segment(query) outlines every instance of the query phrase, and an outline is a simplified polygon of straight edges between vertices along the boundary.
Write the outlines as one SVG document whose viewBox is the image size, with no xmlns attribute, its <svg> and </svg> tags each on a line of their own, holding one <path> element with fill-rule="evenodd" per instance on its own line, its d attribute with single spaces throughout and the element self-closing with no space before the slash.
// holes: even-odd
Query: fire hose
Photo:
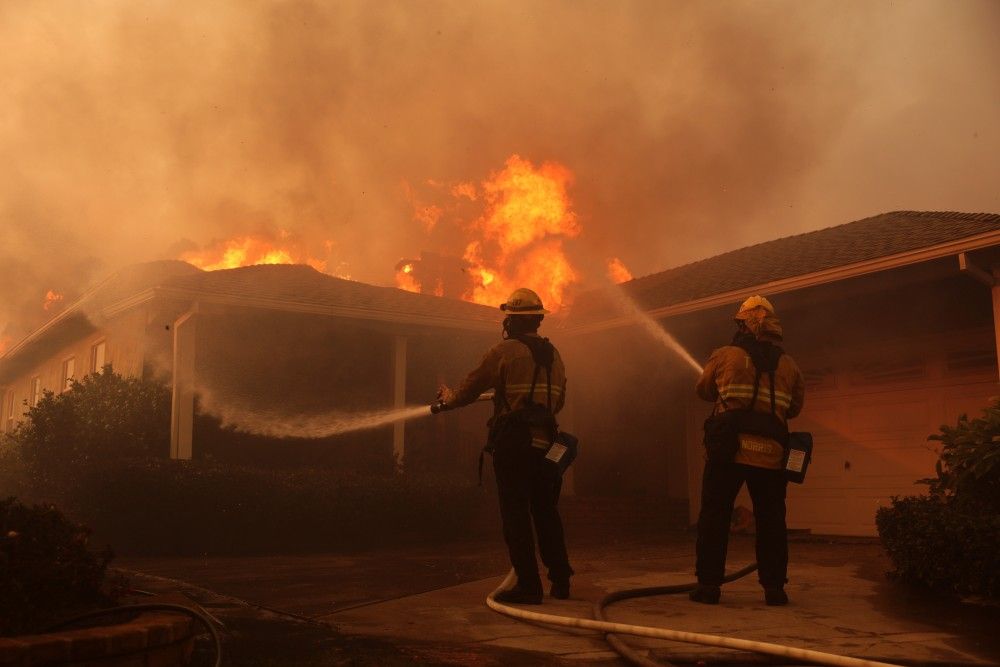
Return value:
<svg viewBox="0 0 1000 667">
<path fill-rule="evenodd" d="M 625 599 L 692 590 L 696 584 L 687 584 L 626 590 L 610 593 L 595 605 L 595 615 L 599 620 L 540 613 L 505 605 L 495 600 L 495 595 L 512 587 L 517 577 L 512 569 L 501 584 L 487 596 L 486 603 L 491 609 L 512 618 L 550 625 L 599 631 L 605 634 L 609 642 L 621 655 L 635 664 L 659 667 L 664 665 L 640 656 L 615 635 L 628 635 L 706 645 L 766 654 L 784 658 L 837 667 L 899 667 L 890 663 L 855 658 L 777 644 L 647 626 L 611 622 L 604 620 L 603 608 L 611 603 Z M 725 577 L 724 581 L 729 582 L 757 570 L 755 563 Z"/>
</svg>

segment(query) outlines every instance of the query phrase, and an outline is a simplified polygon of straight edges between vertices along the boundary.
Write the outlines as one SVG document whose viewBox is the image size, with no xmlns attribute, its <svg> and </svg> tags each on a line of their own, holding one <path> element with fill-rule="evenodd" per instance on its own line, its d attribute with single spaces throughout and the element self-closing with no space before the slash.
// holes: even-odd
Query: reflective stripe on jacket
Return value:
<svg viewBox="0 0 1000 667">
<path fill-rule="evenodd" d="M 515 339 L 508 339 L 499 343 L 488 351 L 481 362 L 445 400 L 449 406 L 458 407 L 471 403 L 484 392 L 493 389 L 498 397 L 494 402 L 494 418 L 525 407 L 528 403 L 535 363 L 530 350 L 525 344 Z M 551 398 L 553 414 L 559 413 L 565 402 L 566 381 L 565 368 L 558 351 L 553 348 L 553 361 L 551 371 Z M 549 386 L 545 370 L 542 366 L 538 372 L 533 400 L 536 404 L 547 405 Z M 542 429 L 532 429 L 533 445 L 548 448 L 550 435 Z M 507 406 L 499 399 L 501 395 L 507 398 Z"/>
<path fill-rule="evenodd" d="M 748 408 L 753 395 L 756 369 L 750 357 L 744 349 L 731 345 L 715 349 L 705 366 L 703 374 L 697 385 L 697 393 L 702 399 L 715 402 L 717 412 Z M 783 422 L 798 415 L 803 407 L 805 390 L 804 379 L 798 366 L 789 355 L 783 353 L 774 374 L 775 414 Z M 776 440 L 754 436 L 741 436 L 741 445 L 734 460 L 739 463 L 774 469 L 780 468 L 784 450 Z M 763 372 L 754 411 L 771 413 L 770 386 L 770 375 Z"/>
</svg>

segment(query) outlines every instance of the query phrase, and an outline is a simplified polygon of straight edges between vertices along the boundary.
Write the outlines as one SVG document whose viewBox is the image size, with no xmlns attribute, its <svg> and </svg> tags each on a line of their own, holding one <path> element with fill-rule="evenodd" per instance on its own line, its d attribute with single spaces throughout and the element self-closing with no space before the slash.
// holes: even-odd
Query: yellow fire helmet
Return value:
<svg viewBox="0 0 1000 667">
<path fill-rule="evenodd" d="M 542 315 L 551 312 L 544 308 L 541 299 L 533 290 L 525 288 L 520 288 L 513 291 L 508 298 L 506 302 L 500 305 L 500 309 L 509 315 Z"/>
<path fill-rule="evenodd" d="M 733 318 L 738 321 L 746 320 L 752 317 L 757 308 L 761 308 L 773 315 L 775 314 L 775 309 L 768 299 L 759 295 L 754 295 L 745 300 L 740 306 L 738 311 Z"/>
</svg>

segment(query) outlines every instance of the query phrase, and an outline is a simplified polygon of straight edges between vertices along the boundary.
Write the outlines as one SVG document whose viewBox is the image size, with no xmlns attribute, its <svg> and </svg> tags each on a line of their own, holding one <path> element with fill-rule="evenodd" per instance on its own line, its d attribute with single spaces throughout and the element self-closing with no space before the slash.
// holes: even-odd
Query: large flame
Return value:
<svg viewBox="0 0 1000 667">
<path fill-rule="evenodd" d="M 460 295 L 464 299 L 492 306 L 502 303 L 515 288 L 528 287 L 536 291 L 548 309 L 556 311 L 567 304 L 569 287 L 580 279 L 563 248 L 564 240 L 578 236 L 580 229 L 567 191 L 573 180 L 569 169 L 553 161 L 536 166 L 518 155 L 512 155 L 501 169 L 479 184 L 461 182 L 446 186 L 432 181 L 427 182 L 450 197 L 450 203 L 442 206 L 429 204 L 418 199 L 408 186 L 404 191 L 414 208 L 414 217 L 429 234 L 449 212 L 458 218 L 456 229 L 463 238 L 461 290 L 452 289 L 455 275 L 445 257 L 431 253 L 420 260 L 404 260 L 397 264 L 396 283 L 403 289 L 428 293 Z"/>
<path fill-rule="evenodd" d="M 248 266 L 274 264 L 304 264 L 310 266 L 318 271 L 346 279 L 350 278 L 346 265 L 341 262 L 334 271 L 330 268 L 327 260 L 317 258 L 307 251 L 304 243 L 297 241 L 285 232 L 280 232 L 277 238 L 264 234 L 248 235 L 238 235 L 228 239 L 214 241 L 201 249 L 188 251 L 181 254 L 180 259 L 207 271 L 236 268 Z M 333 250 L 333 242 L 328 240 L 325 244 L 328 255 Z"/>
<path fill-rule="evenodd" d="M 566 288 L 579 278 L 563 251 L 563 239 L 577 236 L 581 232 L 566 191 L 573 178 L 567 167 L 549 161 L 536 168 L 528 161 L 514 154 L 506 161 L 505 168 L 481 184 L 486 210 L 469 228 L 477 238 L 467 245 L 464 254 L 475 280 L 467 298 L 478 303 L 496 305 L 504 301 L 510 292 L 521 286 L 533 288 L 551 310 L 557 310 L 565 304 Z"/>
</svg>

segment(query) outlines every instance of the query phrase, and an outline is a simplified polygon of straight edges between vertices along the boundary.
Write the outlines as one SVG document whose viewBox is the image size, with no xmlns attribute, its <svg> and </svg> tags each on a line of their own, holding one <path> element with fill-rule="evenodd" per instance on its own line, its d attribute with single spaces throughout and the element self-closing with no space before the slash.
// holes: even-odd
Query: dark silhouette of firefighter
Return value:
<svg viewBox="0 0 1000 667">
<path fill-rule="evenodd" d="M 573 572 L 568 560 L 563 528 L 557 507 L 561 484 L 561 472 L 552 455 L 558 429 L 555 417 L 565 403 L 566 379 L 564 366 L 556 347 L 536 333 L 546 311 L 536 292 L 522 288 L 513 292 L 501 308 L 506 314 L 503 324 L 503 340 L 487 352 L 479 366 L 469 374 L 456 390 L 442 387 L 435 411 L 457 408 L 472 403 L 485 391 L 494 389 L 494 413 L 489 422 L 489 437 L 485 451 L 492 453 L 504 536 L 518 581 L 513 588 L 496 595 L 495 600 L 507 603 L 540 604 L 544 595 L 535 555 L 534 527 L 542 560 L 548 571 L 551 597 L 568 599 L 570 578 Z"/>
<path fill-rule="evenodd" d="M 758 573 L 767 605 L 781 605 L 789 602 L 785 590 L 788 557 L 785 508 L 787 480 L 784 465 L 788 439 L 787 420 L 799 414 L 804 402 L 804 381 L 797 364 L 779 345 L 783 340 L 782 328 L 771 303 L 763 297 L 753 296 L 743 303 L 735 316 L 738 329 L 731 344 L 714 350 L 696 387 L 699 397 L 715 404 L 712 416 L 705 422 L 705 462 L 698 529 L 696 572 L 699 585 L 688 596 L 695 602 L 714 604 L 719 601 L 724 574 L 730 523 L 735 499 L 742 485 L 746 483 L 754 508 Z"/>
</svg>

